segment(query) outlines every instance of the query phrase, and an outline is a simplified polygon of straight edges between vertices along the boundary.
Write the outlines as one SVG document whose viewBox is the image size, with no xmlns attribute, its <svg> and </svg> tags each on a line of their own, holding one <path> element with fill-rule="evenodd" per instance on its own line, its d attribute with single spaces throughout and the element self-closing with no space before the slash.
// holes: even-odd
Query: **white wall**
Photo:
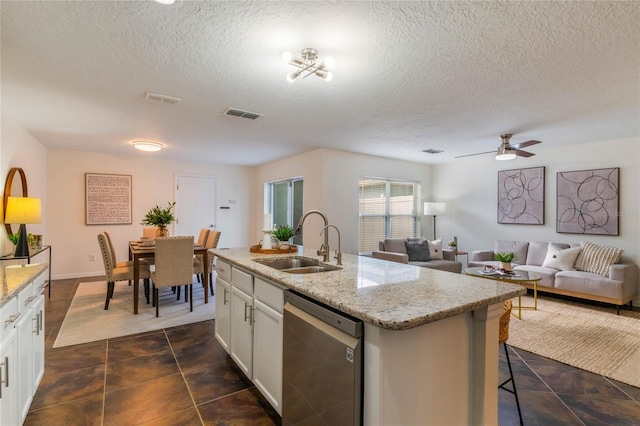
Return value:
<svg viewBox="0 0 640 426">
<path fill-rule="evenodd" d="M 145 213 L 156 204 L 161 206 L 175 199 L 174 185 L 176 173 L 185 173 L 216 176 L 217 206 L 230 206 L 229 210 L 218 210 L 216 223 L 221 235 L 219 247 L 229 247 L 246 246 L 250 243 L 249 232 L 253 225 L 251 212 L 255 211 L 253 192 L 254 168 L 216 165 L 155 159 L 152 153 L 148 156 L 119 156 L 79 151 L 72 151 L 49 149 L 47 156 L 47 193 L 50 201 L 46 212 L 47 224 L 46 242 L 53 245 L 53 279 L 58 278 L 103 275 L 104 270 L 96 235 L 103 230 L 108 231 L 113 239 L 118 261 L 128 259 L 127 242 L 138 238 L 141 234 L 142 226 L 140 222 Z M 132 188 L 133 196 L 131 225 L 85 225 L 85 176 L 86 172 L 132 175 Z M 89 261 L 89 255 L 96 255 L 96 262 Z M 236 201 L 232 204 L 228 201 L 232 199 Z"/>
<path fill-rule="evenodd" d="M 255 204 L 260 206 L 264 198 L 263 184 L 267 182 L 301 176 L 304 178 L 304 211 L 315 209 L 323 211 L 327 215 L 330 224 L 335 225 L 341 231 L 341 251 L 345 253 L 357 254 L 358 245 L 359 177 L 379 177 L 402 180 L 419 181 L 422 185 L 422 199 L 430 199 L 430 190 L 431 166 L 422 164 L 327 149 L 320 149 L 310 152 L 258 167 L 255 184 L 256 197 Z M 319 216 L 314 215 L 309 217 L 305 223 L 303 231 L 304 246 L 320 247 L 322 240 L 320 233 L 322 222 Z M 431 235 L 431 218 L 422 216 L 422 235 Z M 333 250 L 338 248 L 336 230 L 330 229 L 330 245 Z M 254 230 L 255 235 L 260 235 L 261 216 L 263 212 L 259 210 L 255 217 L 259 224 Z"/>
<path fill-rule="evenodd" d="M 1 188 L 4 188 L 6 177 L 11 167 L 19 167 L 24 170 L 27 180 L 28 196 L 41 199 L 43 213 L 41 224 L 27 225 L 27 233 L 44 235 L 44 243 L 48 244 L 46 237 L 46 217 L 44 213 L 47 209 L 46 178 L 47 173 L 46 148 L 30 134 L 14 119 L 3 111 L 2 113 L 0 139 L 0 176 L 2 176 Z M 15 247 L 9 240 L 3 224 L 0 228 L 0 250 L 3 255 L 12 253 Z M 19 187 L 20 178 L 17 174 L 14 179 L 14 188 Z M 12 225 L 14 233 L 18 231 L 18 225 Z M 22 196 L 22 192 L 13 195 Z"/>
<path fill-rule="evenodd" d="M 438 231 L 446 239 L 454 235 L 458 237 L 459 249 L 468 251 L 493 248 L 496 239 L 509 239 L 527 241 L 545 241 L 575 243 L 585 240 L 598 244 L 624 248 L 624 257 L 640 265 L 640 190 L 638 184 L 640 177 L 640 138 L 606 141 L 577 147 L 564 147 L 561 143 L 551 146 L 552 140 L 531 149 L 536 155 L 527 159 L 521 158 L 506 162 L 495 161 L 491 154 L 457 160 L 452 163 L 434 166 L 433 189 L 436 199 L 447 202 L 447 214 L 438 218 Z M 606 236 L 556 233 L 556 173 L 561 172 L 612 167 L 620 167 L 620 209 L 619 236 Z M 545 225 L 497 224 L 497 171 L 545 166 Z M 635 301 L 640 304 L 640 294 Z"/>
</svg>

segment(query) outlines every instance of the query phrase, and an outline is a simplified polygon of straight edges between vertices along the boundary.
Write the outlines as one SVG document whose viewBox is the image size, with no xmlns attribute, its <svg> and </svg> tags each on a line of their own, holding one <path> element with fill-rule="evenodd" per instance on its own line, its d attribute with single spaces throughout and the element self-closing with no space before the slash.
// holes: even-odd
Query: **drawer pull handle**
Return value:
<svg viewBox="0 0 640 426">
<path fill-rule="evenodd" d="M 13 323 L 21 316 L 21 313 L 17 313 L 10 316 L 9 319 L 5 320 L 5 325 Z"/>
<path fill-rule="evenodd" d="M 0 363 L 0 365 L 3 365 L 5 370 L 4 374 L 5 378 L 3 380 L 2 377 L 2 372 L 0 369 L 0 398 L 2 398 L 2 383 L 4 383 L 6 388 L 7 387 L 9 386 L 9 361 L 8 357 L 4 357 L 4 363 Z"/>
<path fill-rule="evenodd" d="M 29 305 L 34 300 L 39 296 L 30 296 L 32 297 L 28 297 L 25 301 L 25 306 Z"/>
</svg>

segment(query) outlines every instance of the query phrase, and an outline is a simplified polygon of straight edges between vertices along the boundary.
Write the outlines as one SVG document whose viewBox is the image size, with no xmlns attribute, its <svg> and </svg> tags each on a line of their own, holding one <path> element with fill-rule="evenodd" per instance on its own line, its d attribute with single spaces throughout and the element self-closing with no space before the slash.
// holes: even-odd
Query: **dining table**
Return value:
<svg viewBox="0 0 640 426">
<path fill-rule="evenodd" d="M 133 262 L 134 275 L 133 279 L 134 287 L 134 314 L 138 314 L 139 295 L 140 263 L 141 259 L 155 258 L 155 244 L 141 241 L 129 241 L 129 260 Z M 193 250 L 195 255 L 202 255 L 203 259 L 204 265 L 208 265 L 208 258 L 210 255 L 207 248 L 201 245 L 194 243 Z M 208 304 L 209 274 L 205 273 L 202 276 L 202 282 L 204 289 L 204 302 Z"/>
</svg>

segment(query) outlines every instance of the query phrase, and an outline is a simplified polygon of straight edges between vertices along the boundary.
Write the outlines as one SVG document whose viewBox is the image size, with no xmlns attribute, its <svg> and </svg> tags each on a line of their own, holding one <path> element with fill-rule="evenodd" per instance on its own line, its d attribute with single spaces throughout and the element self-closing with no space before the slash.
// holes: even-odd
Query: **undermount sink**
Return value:
<svg viewBox="0 0 640 426">
<path fill-rule="evenodd" d="M 281 258 L 267 259 L 256 259 L 255 261 L 269 267 L 291 274 L 305 274 L 332 271 L 342 269 L 335 266 L 324 264 L 315 259 L 302 257 L 279 257 Z"/>
</svg>

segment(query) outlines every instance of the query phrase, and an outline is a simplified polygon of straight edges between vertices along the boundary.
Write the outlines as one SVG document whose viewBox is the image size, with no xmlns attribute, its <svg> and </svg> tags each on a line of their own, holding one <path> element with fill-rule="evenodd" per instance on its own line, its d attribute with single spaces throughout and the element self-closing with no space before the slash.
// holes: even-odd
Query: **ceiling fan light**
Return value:
<svg viewBox="0 0 640 426">
<path fill-rule="evenodd" d="M 333 74 L 331 72 L 327 72 L 325 76 L 324 75 L 324 80 L 327 81 L 331 81 L 333 78 Z"/>
<path fill-rule="evenodd" d="M 497 154 L 495 158 L 500 161 L 516 159 L 516 154 L 514 150 L 503 146 L 501 146 L 498 150 Z"/>
<path fill-rule="evenodd" d="M 136 149 L 147 152 L 154 152 L 159 151 L 165 146 L 162 144 L 157 142 L 137 140 L 138 141 L 133 141 L 132 144 Z"/>
<path fill-rule="evenodd" d="M 282 58 L 283 62 L 287 63 L 288 64 L 292 59 L 292 53 L 288 51 L 287 51 L 282 54 Z"/>
</svg>

